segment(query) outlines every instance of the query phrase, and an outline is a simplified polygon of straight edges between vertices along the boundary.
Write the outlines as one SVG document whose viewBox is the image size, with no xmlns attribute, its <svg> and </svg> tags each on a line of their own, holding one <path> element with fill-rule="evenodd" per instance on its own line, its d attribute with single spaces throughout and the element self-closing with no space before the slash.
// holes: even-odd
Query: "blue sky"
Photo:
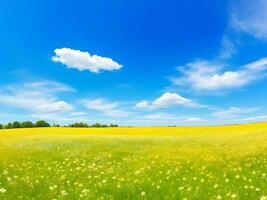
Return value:
<svg viewBox="0 0 267 200">
<path fill-rule="evenodd" d="M 68 124 L 77 121 L 109 123 L 117 123 L 121 125 L 196 125 L 242 123 L 267 120 L 267 3 L 263 0 L 254 0 L 253 5 L 247 0 L 230 1 L 210 0 L 195 1 L 191 0 L 161 1 L 157 0 L 149 1 L 124 1 L 120 0 L 106 1 L 50 1 L 9 0 L 0 2 L 0 122 L 4 123 L 15 120 L 33 120 L 44 119 L 52 123 Z"/>
</svg>

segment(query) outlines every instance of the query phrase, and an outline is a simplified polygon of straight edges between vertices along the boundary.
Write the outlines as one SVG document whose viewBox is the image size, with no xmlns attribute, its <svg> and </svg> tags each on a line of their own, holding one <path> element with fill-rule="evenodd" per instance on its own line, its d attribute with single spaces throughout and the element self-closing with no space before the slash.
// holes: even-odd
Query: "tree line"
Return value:
<svg viewBox="0 0 267 200">
<path fill-rule="evenodd" d="M 29 121 L 20 122 L 18 121 L 10 122 L 6 124 L 0 124 L 0 129 L 5 129 L 24 128 L 29 128 L 48 127 L 64 127 L 83 128 L 99 128 L 114 127 L 118 127 L 118 125 L 117 124 L 113 124 L 107 125 L 105 124 L 95 123 L 91 125 L 88 124 L 83 122 L 78 122 L 64 126 L 62 126 L 58 124 L 53 124 L 51 125 L 47 122 L 43 120 L 40 120 L 35 122 Z"/>
</svg>

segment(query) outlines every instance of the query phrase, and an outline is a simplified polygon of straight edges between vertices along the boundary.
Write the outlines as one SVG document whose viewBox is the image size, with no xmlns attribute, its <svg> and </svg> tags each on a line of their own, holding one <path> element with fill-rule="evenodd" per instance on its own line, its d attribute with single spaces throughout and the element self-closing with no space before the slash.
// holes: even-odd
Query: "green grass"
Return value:
<svg viewBox="0 0 267 200">
<path fill-rule="evenodd" d="M 14 200 L 19 199 L 111 199 L 149 199 L 154 200 L 189 199 L 246 199 L 250 200 L 264 198 L 267 194 L 267 123 L 261 123 L 252 125 L 215 127 L 179 128 L 128 128 L 100 129 L 65 129 L 61 128 L 4 130 L 0 130 L 0 199 Z"/>
</svg>

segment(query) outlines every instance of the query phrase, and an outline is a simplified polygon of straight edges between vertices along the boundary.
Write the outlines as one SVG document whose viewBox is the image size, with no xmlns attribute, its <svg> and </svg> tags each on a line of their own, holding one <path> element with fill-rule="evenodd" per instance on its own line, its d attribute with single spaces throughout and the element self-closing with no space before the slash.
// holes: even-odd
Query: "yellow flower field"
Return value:
<svg viewBox="0 0 267 200">
<path fill-rule="evenodd" d="M 256 123 L 258 124 L 206 127 L 165 127 L 143 128 L 89 128 L 85 129 L 73 128 L 41 128 L 0 130 L 0 200 L 33 199 L 138 199 L 188 199 L 198 199 L 202 200 L 211 199 L 246 199 L 250 200 L 257 199 L 267 199 L 267 123 Z"/>
</svg>

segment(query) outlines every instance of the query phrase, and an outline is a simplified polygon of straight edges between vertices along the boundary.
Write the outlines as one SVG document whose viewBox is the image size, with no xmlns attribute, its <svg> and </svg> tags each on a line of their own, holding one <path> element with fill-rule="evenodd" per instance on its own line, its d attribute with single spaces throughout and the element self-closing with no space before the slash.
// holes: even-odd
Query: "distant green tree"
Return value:
<svg viewBox="0 0 267 200">
<path fill-rule="evenodd" d="M 30 121 L 23 121 L 25 122 L 21 122 L 20 127 L 23 128 L 31 128 L 35 127 L 34 123 Z"/>
<path fill-rule="evenodd" d="M 12 123 L 10 121 L 9 123 L 5 125 L 6 130 L 7 129 L 11 129 L 12 127 Z"/>
<path fill-rule="evenodd" d="M 110 127 L 118 127 L 118 125 L 116 124 L 110 124 Z"/>
<path fill-rule="evenodd" d="M 113 127 L 117 127 L 117 125 L 113 124 L 109 125 L 97 123 L 94 123 L 94 125 L 93 123 L 91 127 L 96 128 L 100 128 Z"/>
<path fill-rule="evenodd" d="M 86 128 L 90 126 L 86 123 L 82 122 L 77 122 L 73 124 L 70 124 L 69 127 L 83 128 Z"/>
<path fill-rule="evenodd" d="M 101 124 L 99 123 L 96 123 L 92 124 L 92 127 L 96 128 L 100 128 L 101 126 Z"/>
<path fill-rule="evenodd" d="M 40 120 L 36 122 L 35 125 L 37 127 L 50 127 L 50 124 L 47 122 L 43 120 Z"/>
<path fill-rule="evenodd" d="M 60 127 L 60 125 L 58 124 L 53 124 L 52 127 Z"/>
<path fill-rule="evenodd" d="M 20 123 L 18 121 L 14 121 L 12 124 L 12 128 L 20 128 Z"/>
<path fill-rule="evenodd" d="M 0 125 L 0 129 L 3 129 L 4 126 L 1 124 Z"/>
</svg>

